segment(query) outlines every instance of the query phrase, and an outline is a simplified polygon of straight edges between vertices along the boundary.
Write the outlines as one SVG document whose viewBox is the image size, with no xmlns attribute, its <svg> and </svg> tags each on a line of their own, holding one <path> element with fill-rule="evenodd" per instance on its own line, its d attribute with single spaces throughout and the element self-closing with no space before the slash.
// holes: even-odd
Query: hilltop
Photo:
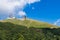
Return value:
<svg viewBox="0 0 60 40">
<path fill-rule="evenodd" d="M 6 22 L 12 23 L 18 25 L 26 26 L 27 28 L 31 27 L 40 28 L 55 28 L 59 27 L 48 23 L 39 21 L 28 19 L 23 21 L 18 19 L 8 19 L 0 21 L 1 22 L 5 23 Z"/>
</svg>

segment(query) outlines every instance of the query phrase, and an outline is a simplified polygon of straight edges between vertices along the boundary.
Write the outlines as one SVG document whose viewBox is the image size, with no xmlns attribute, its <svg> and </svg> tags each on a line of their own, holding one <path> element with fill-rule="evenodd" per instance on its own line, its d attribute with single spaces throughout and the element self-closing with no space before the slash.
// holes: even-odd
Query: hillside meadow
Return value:
<svg viewBox="0 0 60 40">
<path fill-rule="evenodd" d="M 27 20 L 23 21 L 15 19 L 13 19 L 9 20 L 11 19 L 7 20 L 0 21 L 0 40 L 60 40 L 60 28 L 57 26 L 46 23 L 42 22 L 40 22 L 33 20 Z"/>
</svg>

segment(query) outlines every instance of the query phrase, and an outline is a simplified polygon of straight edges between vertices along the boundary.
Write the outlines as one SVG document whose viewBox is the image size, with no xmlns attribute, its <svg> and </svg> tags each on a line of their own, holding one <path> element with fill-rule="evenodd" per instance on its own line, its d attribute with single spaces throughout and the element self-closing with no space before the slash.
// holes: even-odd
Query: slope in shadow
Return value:
<svg viewBox="0 0 60 40">
<path fill-rule="evenodd" d="M 18 25 L 8 22 L 0 22 L 0 40 L 60 40 L 60 28 L 56 29 L 44 28 L 36 28 L 32 27 L 28 28 L 27 27 L 22 25 Z"/>
</svg>

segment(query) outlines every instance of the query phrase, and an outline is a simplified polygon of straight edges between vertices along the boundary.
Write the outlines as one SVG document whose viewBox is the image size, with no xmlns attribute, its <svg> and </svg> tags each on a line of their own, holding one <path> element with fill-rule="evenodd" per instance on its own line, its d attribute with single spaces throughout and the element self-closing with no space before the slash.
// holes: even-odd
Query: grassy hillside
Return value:
<svg viewBox="0 0 60 40">
<path fill-rule="evenodd" d="M 27 20 L 23 21 L 16 19 L 6 19 L 8 20 L 4 20 L 0 21 L 1 22 L 9 22 L 17 25 L 21 25 L 25 26 L 29 28 L 30 27 L 41 28 L 57 28 L 57 26 L 54 26 L 54 25 L 42 22 L 33 20 Z"/>
<path fill-rule="evenodd" d="M 23 21 L 15 19 L 9 19 L 11 20 L 6 20 L 0 21 L 0 40 L 60 40 L 60 29 L 53 25 L 47 23 L 35 21 L 33 20 L 27 20 Z M 53 28 L 54 29 L 51 28 L 52 26 Z"/>
</svg>

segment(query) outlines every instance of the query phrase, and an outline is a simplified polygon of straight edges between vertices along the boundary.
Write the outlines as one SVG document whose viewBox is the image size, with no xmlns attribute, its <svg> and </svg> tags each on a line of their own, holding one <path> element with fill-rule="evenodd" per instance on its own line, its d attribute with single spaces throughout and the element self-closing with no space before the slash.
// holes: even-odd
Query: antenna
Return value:
<svg viewBox="0 0 60 40">
<path fill-rule="evenodd" d="M 25 16 L 24 14 L 23 19 L 26 20 L 26 15 Z"/>
</svg>

